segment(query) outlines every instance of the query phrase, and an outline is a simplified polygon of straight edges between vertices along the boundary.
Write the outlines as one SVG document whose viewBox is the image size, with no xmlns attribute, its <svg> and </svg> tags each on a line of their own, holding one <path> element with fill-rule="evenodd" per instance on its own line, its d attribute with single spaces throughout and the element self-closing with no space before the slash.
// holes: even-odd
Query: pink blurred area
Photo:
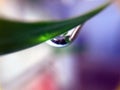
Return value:
<svg viewBox="0 0 120 90">
<path fill-rule="evenodd" d="M 58 90 L 57 87 L 57 82 L 55 80 L 54 74 L 50 72 L 46 72 L 42 75 L 39 75 L 32 80 L 28 85 L 23 88 L 23 90 Z"/>
</svg>

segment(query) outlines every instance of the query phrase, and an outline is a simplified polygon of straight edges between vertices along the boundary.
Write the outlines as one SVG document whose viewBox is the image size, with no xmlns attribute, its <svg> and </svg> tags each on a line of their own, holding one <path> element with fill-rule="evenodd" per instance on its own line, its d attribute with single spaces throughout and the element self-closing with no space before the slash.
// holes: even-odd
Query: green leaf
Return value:
<svg viewBox="0 0 120 90">
<path fill-rule="evenodd" d="M 17 51 L 39 44 L 43 42 L 61 34 L 75 27 L 80 24 L 82 24 L 97 14 L 101 11 L 110 4 L 108 3 L 107 3 L 85 14 L 78 17 L 77 17 L 70 19 L 59 21 L 40 22 L 23 22 L 11 20 L 9 20 L 2 18 L 0 20 L 0 55 L 1 55 Z"/>
</svg>

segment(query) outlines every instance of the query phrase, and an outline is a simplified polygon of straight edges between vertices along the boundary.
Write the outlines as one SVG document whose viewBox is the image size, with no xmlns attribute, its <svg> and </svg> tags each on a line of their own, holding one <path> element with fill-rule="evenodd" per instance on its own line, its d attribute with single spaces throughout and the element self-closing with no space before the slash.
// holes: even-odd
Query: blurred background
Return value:
<svg viewBox="0 0 120 90">
<path fill-rule="evenodd" d="M 44 43 L 31 48 L 14 53 L 4 56 L 0 56 L 0 84 L 1 90 L 120 90 L 120 39 L 119 41 L 120 35 L 119 36 L 120 30 L 120 0 L 114 0 L 114 2 L 104 10 L 100 13 L 85 23 L 81 31 L 75 41 L 70 45 L 66 47 L 61 48 L 53 47 L 48 44 Z M 54 20 L 58 20 L 65 19 L 77 16 L 95 8 L 107 2 L 109 0 L 0 0 L 0 16 L 3 17 L 25 21 L 39 21 Z"/>
</svg>

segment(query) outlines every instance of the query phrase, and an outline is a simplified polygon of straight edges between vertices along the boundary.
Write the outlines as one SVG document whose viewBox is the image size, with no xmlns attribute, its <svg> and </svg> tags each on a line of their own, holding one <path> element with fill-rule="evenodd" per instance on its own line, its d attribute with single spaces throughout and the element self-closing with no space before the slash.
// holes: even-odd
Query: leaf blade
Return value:
<svg viewBox="0 0 120 90">
<path fill-rule="evenodd" d="M 13 21 L 2 19 L 0 19 L 0 55 L 1 55 L 17 51 L 33 46 L 43 42 L 50 39 L 67 31 L 71 29 L 80 24 L 82 24 L 97 14 L 101 11 L 110 4 L 108 3 L 107 3 L 98 8 L 87 13 L 78 17 L 66 20 L 60 21 L 38 22 L 31 23 L 25 22 Z"/>
</svg>

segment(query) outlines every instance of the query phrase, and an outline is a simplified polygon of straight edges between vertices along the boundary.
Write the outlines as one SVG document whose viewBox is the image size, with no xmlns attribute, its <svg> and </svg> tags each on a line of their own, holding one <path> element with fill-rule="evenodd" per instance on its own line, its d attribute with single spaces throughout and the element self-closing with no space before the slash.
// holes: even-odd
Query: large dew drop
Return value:
<svg viewBox="0 0 120 90">
<path fill-rule="evenodd" d="M 81 29 L 82 25 L 80 25 L 67 32 L 63 34 L 52 39 L 47 41 L 48 44 L 55 47 L 63 47 L 67 46 L 73 42 L 76 38 L 77 37 L 79 32 Z"/>
</svg>

